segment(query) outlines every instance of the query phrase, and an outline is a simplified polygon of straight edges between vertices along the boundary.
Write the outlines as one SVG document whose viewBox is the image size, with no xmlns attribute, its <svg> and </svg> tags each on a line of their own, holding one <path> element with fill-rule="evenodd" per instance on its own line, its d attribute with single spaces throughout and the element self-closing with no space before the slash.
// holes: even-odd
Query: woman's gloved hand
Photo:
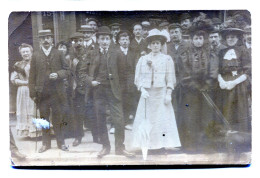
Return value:
<svg viewBox="0 0 260 178">
<path fill-rule="evenodd" d="M 168 88 L 166 92 L 166 95 L 164 101 L 165 105 L 166 105 L 170 104 L 172 99 L 171 95 L 172 93 L 172 89 L 170 89 Z"/>
<path fill-rule="evenodd" d="M 145 100 L 146 99 L 149 97 L 149 93 L 142 87 L 141 90 L 141 98 L 142 96 Z"/>
</svg>

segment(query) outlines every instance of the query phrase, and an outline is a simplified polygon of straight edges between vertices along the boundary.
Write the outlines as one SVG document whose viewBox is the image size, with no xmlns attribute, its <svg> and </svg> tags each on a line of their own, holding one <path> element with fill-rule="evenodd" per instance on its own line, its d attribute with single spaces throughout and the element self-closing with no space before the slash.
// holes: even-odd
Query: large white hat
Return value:
<svg viewBox="0 0 260 178">
<path fill-rule="evenodd" d="M 167 40 L 167 37 L 164 32 L 161 31 L 157 29 L 153 29 L 151 30 L 150 30 L 148 35 L 146 39 L 148 43 L 148 44 L 155 40 L 160 40 L 163 45 Z"/>
</svg>

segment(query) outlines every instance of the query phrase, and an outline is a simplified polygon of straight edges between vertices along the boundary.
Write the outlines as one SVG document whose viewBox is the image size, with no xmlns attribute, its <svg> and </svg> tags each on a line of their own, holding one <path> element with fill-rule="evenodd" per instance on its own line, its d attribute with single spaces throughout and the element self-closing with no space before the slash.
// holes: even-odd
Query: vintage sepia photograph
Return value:
<svg viewBox="0 0 260 178">
<path fill-rule="evenodd" d="M 16 11 L 10 13 L 8 21 L 9 118 L 10 142 L 10 166 L 57 166 L 158 165 L 251 165 L 252 125 L 251 22 L 251 13 L 247 10 L 185 10 L 155 11 Z"/>
</svg>

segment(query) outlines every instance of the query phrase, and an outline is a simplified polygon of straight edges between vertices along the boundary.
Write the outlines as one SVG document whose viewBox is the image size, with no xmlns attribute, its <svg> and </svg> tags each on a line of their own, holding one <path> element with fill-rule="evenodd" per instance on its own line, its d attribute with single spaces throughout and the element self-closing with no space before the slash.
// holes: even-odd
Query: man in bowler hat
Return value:
<svg viewBox="0 0 260 178">
<path fill-rule="evenodd" d="M 99 45 L 99 48 L 96 48 L 89 56 L 91 62 L 90 63 L 89 73 L 87 76 L 87 82 L 92 85 L 93 89 L 94 104 L 97 120 L 99 136 L 100 136 L 100 142 L 103 146 L 101 151 L 98 154 L 98 158 L 101 158 L 106 155 L 110 153 L 111 149 L 110 140 L 109 142 L 106 120 L 106 105 L 110 106 L 109 107 L 114 126 L 115 126 L 115 154 L 119 155 L 123 155 L 128 157 L 132 157 L 134 155 L 125 150 L 124 139 L 125 139 L 124 126 L 123 114 L 122 105 L 122 98 L 120 86 L 119 81 L 120 83 L 119 68 L 119 56 L 117 51 L 111 48 L 111 32 L 108 26 L 104 26 L 100 27 L 97 33 L 97 41 Z M 81 71 L 82 73 L 87 72 L 85 67 L 83 66 Z M 88 96 L 89 90 L 86 91 L 86 96 Z"/>
<path fill-rule="evenodd" d="M 40 44 L 40 49 L 36 50 L 33 55 L 31 63 L 31 67 L 30 71 L 29 80 L 30 97 L 36 101 L 40 111 L 40 117 L 50 122 L 50 111 L 52 111 L 52 123 L 56 138 L 57 142 L 58 148 L 64 151 L 68 151 L 68 149 L 65 145 L 64 138 L 64 128 L 67 124 L 64 120 L 68 114 L 65 112 L 67 107 L 67 97 L 65 88 L 64 83 L 64 79 L 67 79 L 69 72 L 69 66 L 66 62 L 63 54 L 53 47 L 53 35 L 50 30 L 40 30 L 38 34 L 39 34 Z M 51 141 L 50 128 L 42 130 L 42 146 L 39 151 L 40 154 L 51 148 Z"/>
</svg>

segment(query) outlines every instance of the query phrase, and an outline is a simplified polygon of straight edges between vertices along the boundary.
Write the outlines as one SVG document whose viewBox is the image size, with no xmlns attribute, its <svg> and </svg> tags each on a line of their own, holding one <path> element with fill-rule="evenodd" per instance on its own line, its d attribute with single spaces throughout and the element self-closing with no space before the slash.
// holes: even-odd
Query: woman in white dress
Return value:
<svg viewBox="0 0 260 178">
<path fill-rule="evenodd" d="M 168 55 L 163 54 L 161 51 L 163 45 L 167 39 L 159 30 L 153 28 L 149 33 L 147 40 L 152 52 L 147 55 L 141 57 L 137 63 L 135 77 L 135 84 L 141 93 L 133 126 L 133 139 L 132 146 L 136 148 L 142 148 L 144 159 L 146 159 L 147 151 L 149 149 L 171 148 L 176 147 L 180 147 L 181 145 L 178 133 L 173 107 L 171 101 L 171 94 L 176 82 L 173 59 Z"/>
<path fill-rule="evenodd" d="M 11 79 L 10 79 L 12 83 L 13 84 L 18 87 L 17 90 L 16 111 L 17 121 L 16 125 L 17 135 L 23 137 L 36 137 L 36 129 L 32 122 L 32 118 L 35 118 L 36 108 L 34 101 L 30 98 L 29 94 L 28 79 L 29 79 L 30 63 L 31 59 L 33 50 L 32 46 L 24 43 L 19 47 L 19 51 L 23 59 L 19 61 L 14 64 L 14 72 L 11 73 Z M 40 134 L 37 135 L 38 137 Z"/>
</svg>

